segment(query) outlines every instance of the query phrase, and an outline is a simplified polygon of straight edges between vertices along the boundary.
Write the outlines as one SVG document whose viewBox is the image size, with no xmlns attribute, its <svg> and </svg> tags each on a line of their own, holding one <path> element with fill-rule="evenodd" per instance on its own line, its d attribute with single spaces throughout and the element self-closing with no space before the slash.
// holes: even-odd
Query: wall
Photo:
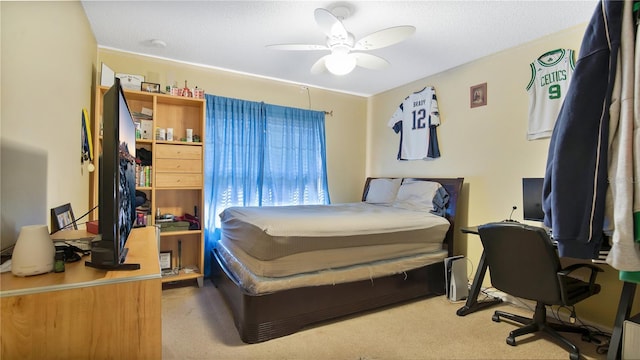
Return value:
<svg viewBox="0 0 640 360">
<path fill-rule="evenodd" d="M 279 105 L 325 111 L 332 111 L 333 115 L 327 115 L 325 123 L 327 144 L 327 163 L 330 194 L 332 203 L 356 201 L 360 200 L 365 177 L 365 164 L 366 136 L 362 129 L 366 127 L 366 119 L 367 102 L 366 98 L 311 88 L 307 90 L 295 84 L 266 79 L 199 66 L 132 54 L 108 49 L 98 49 L 99 60 L 117 73 L 123 73 L 144 75 L 147 82 L 160 83 L 162 88 L 175 82 L 178 86 L 183 86 L 186 79 L 189 87 L 196 86 L 205 90 L 207 94 L 257 101 Z"/>
<path fill-rule="evenodd" d="M 530 62 L 547 51 L 559 48 L 570 48 L 576 50 L 576 61 L 586 23 L 537 40 L 484 58 L 442 73 L 413 82 L 370 98 L 368 106 L 367 174 L 371 176 L 459 176 L 465 178 L 459 226 L 470 226 L 508 218 L 514 205 L 519 206 L 513 215 L 513 219 L 522 219 L 522 199 L 521 178 L 526 177 L 544 177 L 549 139 L 526 141 L 528 106 L 528 96 L 525 89 L 530 80 Z M 432 161 L 396 161 L 399 138 L 386 124 L 396 108 L 408 94 L 422 89 L 428 85 L 435 85 L 442 122 L 437 131 L 442 157 Z M 581 318 L 609 327 L 613 326 L 621 284 L 611 267 L 603 265 L 606 272 L 599 277 L 604 289 L 601 294 L 583 302 L 578 308 Z M 461 234 L 456 228 L 456 253 L 465 254 L 470 262 L 469 279 L 473 278 L 482 250 L 478 236 Z M 469 108 L 469 87 L 487 82 L 487 106 Z M 635 309 L 640 308 L 640 300 L 636 296 Z M 489 276 L 485 276 L 484 286 L 490 285 Z"/>
<path fill-rule="evenodd" d="M 49 224 L 49 209 L 69 202 L 78 216 L 88 211 L 88 173 L 80 162 L 81 109 L 91 109 L 91 104 L 97 45 L 80 2 L 2 2 L 0 4 L 1 20 L 1 114 L 0 122 L 1 164 L 0 197 L 2 225 L 2 247 L 9 243 L 15 242 L 21 226 L 31 224 Z"/>
</svg>

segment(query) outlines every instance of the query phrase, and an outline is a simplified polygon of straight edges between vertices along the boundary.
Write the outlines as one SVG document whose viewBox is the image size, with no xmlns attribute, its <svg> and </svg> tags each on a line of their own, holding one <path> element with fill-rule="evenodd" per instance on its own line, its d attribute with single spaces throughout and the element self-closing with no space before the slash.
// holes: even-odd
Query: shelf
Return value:
<svg viewBox="0 0 640 360">
<path fill-rule="evenodd" d="M 160 140 L 156 140 L 155 143 L 158 144 L 164 144 L 177 145 L 196 146 L 201 146 L 204 144 L 201 142 L 194 142 L 178 141 L 176 140 L 172 141 Z"/>
<path fill-rule="evenodd" d="M 170 231 L 160 232 L 160 236 L 162 237 L 175 236 L 181 236 L 197 234 L 201 234 L 203 230 L 186 230 L 182 231 Z"/>
<path fill-rule="evenodd" d="M 152 138 L 136 139 L 136 149 L 142 148 L 147 151 L 151 165 L 151 181 L 149 186 L 136 186 L 136 190 L 144 191 L 148 199 L 150 213 L 147 217 L 148 225 L 157 225 L 153 216 L 159 208 L 164 213 L 179 215 L 193 214 L 196 207 L 201 211 L 204 206 L 204 145 L 203 140 L 205 132 L 205 99 L 182 97 L 159 93 L 123 89 L 131 113 L 152 113 L 151 117 L 141 124 L 141 129 Z M 204 232 L 200 230 L 175 231 L 160 232 L 160 249 L 178 254 L 180 243 L 183 260 L 199 267 L 201 273 L 175 275 L 163 278 L 162 282 L 173 282 L 191 279 L 198 279 L 198 285 L 202 286 L 204 262 Z M 94 126 L 94 151 L 99 155 L 102 144 L 100 133 L 103 96 L 110 88 L 100 86 L 96 92 Z M 98 173 L 100 169 L 96 169 L 90 176 L 91 188 L 90 203 L 95 206 L 99 199 Z M 173 140 L 169 141 L 155 139 L 156 129 L 173 129 Z M 187 130 L 200 137 L 199 142 L 185 142 Z"/>
<path fill-rule="evenodd" d="M 192 279 L 198 279 L 198 281 L 201 281 L 197 278 L 202 278 L 203 274 L 199 272 L 189 273 L 184 273 L 184 270 L 180 270 L 179 274 L 176 275 L 172 275 L 162 276 L 162 283 L 166 283 L 182 281 Z"/>
<path fill-rule="evenodd" d="M 136 139 L 136 144 L 146 144 L 150 145 L 154 142 L 153 141 L 152 139 L 142 139 L 138 138 L 140 139 Z M 98 137 L 99 141 L 103 141 L 102 135 L 101 135 Z M 171 142 L 161 141 L 156 142 L 159 143 L 169 143 Z M 175 142 L 178 143 L 182 143 L 187 144 L 189 143 L 183 142 Z M 200 143 L 192 143 L 195 144 L 202 144 Z"/>
<path fill-rule="evenodd" d="M 190 97 L 178 96 L 162 93 L 155 93 L 137 90 L 123 89 L 127 96 L 127 100 L 145 100 L 151 97 L 156 97 L 160 102 L 184 106 L 184 104 L 192 103 L 196 106 L 201 106 L 196 104 L 205 102 L 205 99 L 201 99 Z M 107 86 L 100 86 L 99 89 L 104 93 L 110 88 Z"/>
<path fill-rule="evenodd" d="M 179 190 L 202 190 L 202 187 L 198 186 L 194 186 L 174 187 L 166 187 L 156 186 L 155 189 L 157 191 Z"/>
</svg>

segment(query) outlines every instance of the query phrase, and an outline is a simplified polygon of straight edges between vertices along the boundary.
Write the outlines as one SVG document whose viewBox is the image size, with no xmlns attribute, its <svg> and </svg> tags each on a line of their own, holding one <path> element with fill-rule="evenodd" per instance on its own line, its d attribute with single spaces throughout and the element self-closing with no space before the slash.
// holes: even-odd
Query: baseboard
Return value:
<svg viewBox="0 0 640 360">
<path fill-rule="evenodd" d="M 506 293 L 499 291 L 494 288 L 484 288 L 483 286 L 482 291 L 483 294 L 499 299 L 516 307 L 529 310 L 533 312 L 536 305 L 535 301 L 515 297 Z M 612 333 L 614 328 L 593 322 L 580 318 L 579 312 L 578 315 L 579 320 L 585 325 L 594 327 L 604 332 Z M 558 315 L 560 321 L 570 323 L 570 314 L 563 312 L 554 312 L 554 315 Z M 551 315 L 549 310 L 547 315 Z"/>
</svg>

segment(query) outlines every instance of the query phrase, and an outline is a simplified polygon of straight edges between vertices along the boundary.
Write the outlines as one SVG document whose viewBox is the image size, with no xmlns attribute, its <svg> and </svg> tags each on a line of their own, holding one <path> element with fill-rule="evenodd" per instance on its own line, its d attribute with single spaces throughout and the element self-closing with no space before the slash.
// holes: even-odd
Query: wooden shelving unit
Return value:
<svg viewBox="0 0 640 360">
<path fill-rule="evenodd" d="M 177 216 L 188 214 L 194 215 L 197 206 L 199 218 L 202 214 L 204 193 L 203 188 L 204 148 L 205 100 L 138 91 L 124 90 L 131 114 L 142 113 L 144 108 L 152 111 L 151 122 L 152 126 L 146 131 L 150 139 L 136 139 L 136 149 L 144 148 L 152 153 L 151 182 L 150 186 L 137 186 L 137 190 L 144 192 L 150 201 L 150 209 L 147 219 L 147 225 L 157 225 L 155 217 L 158 208 L 162 214 L 171 214 Z M 159 251 L 172 251 L 172 268 L 179 270 L 175 275 L 163 276 L 162 282 L 171 282 L 196 279 L 199 286 L 203 286 L 204 262 L 204 234 L 201 229 L 182 231 L 161 231 Z M 102 98 L 109 87 L 97 87 L 95 105 L 95 113 L 93 125 L 95 157 L 97 161 L 101 146 Z M 98 175 L 99 167 L 96 162 L 96 169 L 91 176 L 91 187 L 90 200 L 92 207 L 98 204 Z M 173 141 L 156 139 L 157 128 L 173 128 Z M 192 129 L 194 135 L 199 136 L 200 142 L 186 142 L 186 129 Z"/>
</svg>

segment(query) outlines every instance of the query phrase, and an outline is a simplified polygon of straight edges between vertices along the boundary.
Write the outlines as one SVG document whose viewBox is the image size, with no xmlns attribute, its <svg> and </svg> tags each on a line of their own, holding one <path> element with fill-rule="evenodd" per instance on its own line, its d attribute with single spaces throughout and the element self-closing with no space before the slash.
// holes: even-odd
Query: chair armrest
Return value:
<svg viewBox="0 0 640 360">
<path fill-rule="evenodd" d="M 592 264 L 584 263 L 579 263 L 577 264 L 573 264 L 566 267 L 558 272 L 558 276 L 567 276 L 571 273 L 578 269 L 587 268 L 591 270 L 589 282 L 590 286 L 591 285 L 595 284 L 596 277 L 598 272 L 604 272 L 601 268 L 596 266 Z"/>
<path fill-rule="evenodd" d="M 594 294 L 599 292 L 599 286 L 595 283 L 598 272 L 602 272 L 604 271 L 600 268 L 591 264 L 583 263 L 585 264 L 580 264 L 573 264 L 568 266 L 557 273 L 557 277 L 561 284 L 565 284 L 565 285 L 561 285 L 561 297 L 564 304 L 566 305 L 570 304 L 570 296 L 568 292 L 568 288 L 566 287 L 566 279 L 570 278 L 569 274 L 576 270 L 586 268 L 591 270 L 590 276 L 588 284 L 589 288 L 589 293 Z"/>
</svg>

